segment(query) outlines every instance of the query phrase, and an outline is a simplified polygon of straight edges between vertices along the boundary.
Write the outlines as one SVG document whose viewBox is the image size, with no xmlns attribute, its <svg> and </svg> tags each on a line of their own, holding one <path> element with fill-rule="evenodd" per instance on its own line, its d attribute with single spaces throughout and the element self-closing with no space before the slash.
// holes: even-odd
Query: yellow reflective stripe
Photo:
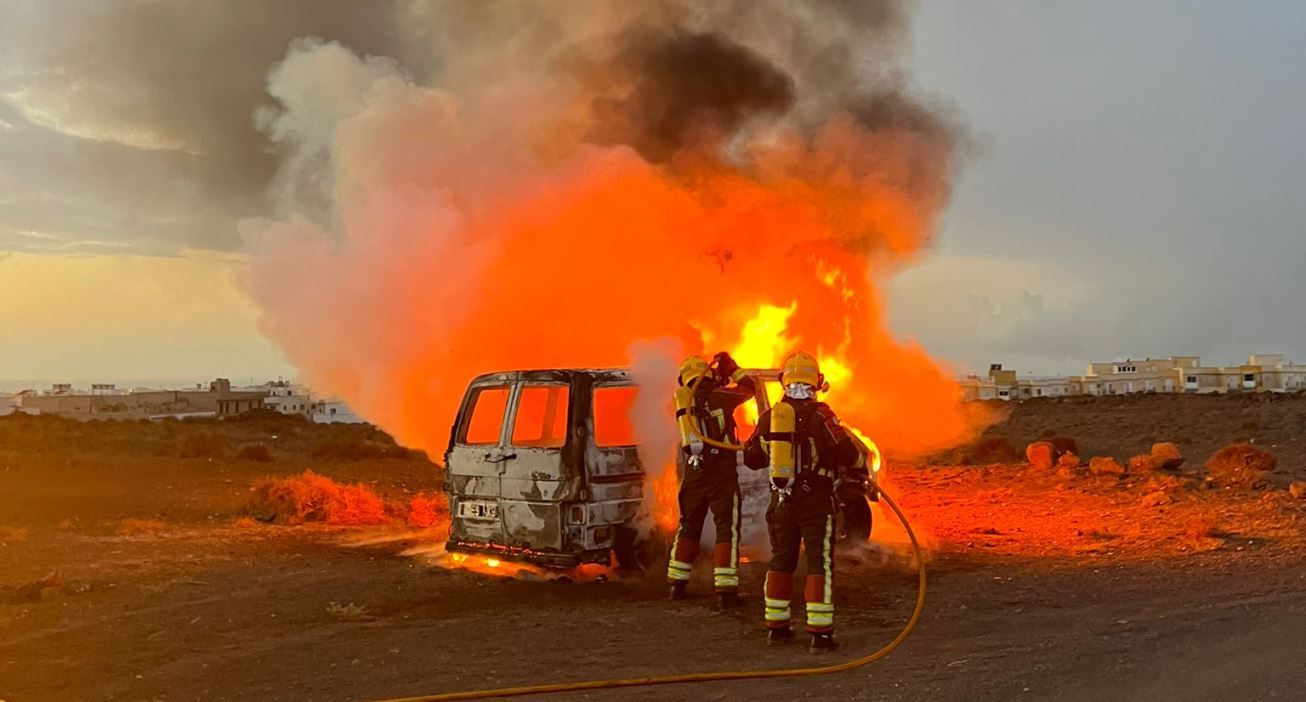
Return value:
<svg viewBox="0 0 1306 702">
<path fill-rule="evenodd" d="M 739 581 L 737 577 L 725 576 L 718 576 L 714 581 L 714 587 L 721 588 L 738 587 Z"/>
<path fill-rule="evenodd" d="M 740 496 L 737 491 L 733 497 L 732 523 L 731 546 L 730 563 L 732 568 L 737 568 L 738 564 L 738 557 L 740 521 Z"/>
<path fill-rule="evenodd" d="M 775 611 L 767 610 L 764 617 L 766 621 L 787 621 L 791 619 L 791 616 L 788 610 L 780 611 Z"/>
<path fill-rule="evenodd" d="M 767 598 L 766 597 L 765 602 L 766 607 L 771 608 L 783 608 L 787 609 L 790 605 L 790 600 L 782 600 Z"/>
<path fill-rule="evenodd" d="M 823 546 L 825 573 L 824 588 L 824 597 L 823 601 L 826 603 L 832 603 L 832 589 L 833 573 L 832 550 L 833 520 L 833 516 L 827 516 L 827 525 L 825 539 Z"/>
<path fill-rule="evenodd" d="M 748 376 L 748 373 L 745 369 L 741 368 L 735 371 L 731 376 L 731 380 L 737 382 Z"/>
<path fill-rule="evenodd" d="M 677 562 L 674 557 L 677 544 L 679 543 L 683 527 L 678 525 L 676 531 L 675 536 L 673 537 L 668 555 L 669 561 L 669 567 Z"/>
<path fill-rule="evenodd" d="M 827 603 L 809 603 L 805 606 L 808 612 L 824 612 L 833 613 L 835 605 Z"/>
<path fill-rule="evenodd" d="M 825 614 L 809 613 L 807 620 L 807 625 L 821 627 L 833 625 L 833 614 Z"/>
<path fill-rule="evenodd" d="M 669 579 L 677 581 L 688 581 L 690 578 L 690 573 L 692 568 L 691 564 L 673 560 L 668 563 L 667 574 Z"/>
<path fill-rule="evenodd" d="M 738 569 L 731 567 L 719 567 L 714 569 L 714 575 L 738 575 Z"/>
</svg>

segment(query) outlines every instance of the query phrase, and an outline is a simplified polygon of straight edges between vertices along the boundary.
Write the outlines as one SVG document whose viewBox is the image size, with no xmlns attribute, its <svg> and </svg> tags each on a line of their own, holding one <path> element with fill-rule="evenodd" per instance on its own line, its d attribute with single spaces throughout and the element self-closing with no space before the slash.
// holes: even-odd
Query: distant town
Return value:
<svg viewBox="0 0 1306 702">
<path fill-rule="evenodd" d="M 200 418 L 227 418 L 257 411 L 270 411 L 285 415 L 299 415 L 318 423 L 361 423 L 365 421 L 341 401 L 332 399 L 315 399 L 308 388 L 282 380 L 272 381 L 258 385 L 234 387 L 227 378 L 218 378 L 208 384 L 185 389 L 143 389 L 123 390 L 110 383 L 96 383 L 87 388 L 75 388 L 69 383 L 56 383 L 45 389 L 31 389 L 9 394 L 0 393 L 0 416 L 17 412 L 35 415 L 55 415 L 84 420 L 97 419 L 145 419 L 150 420 Z"/>
<path fill-rule="evenodd" d="M 1004 368 L 1002 364 L 992 364 L 986 376 L 971 375 L 960 381 L 963 400 L 1018 400 L 1041 397 L 1120 395 L 1143 393 L 1188 393 L 1193 394 L 1267 392 L 1293 392 L 1306 389 L 1306 365 L 1292 363 L 1281 354 L 1251 354 L 1245 364 L 1226 366 L 1204 366 L 1199 356 L 1176 356 L 1162 359 L 1122 360 L 1090 364 L 1085 375 L 1068 376 L 1020 377 L 1016 370 Z"/>
<path fill-rule="evenodd" d="M 1198 356 L 1177 356 L 1161 359 L 1123 360 L 1091 363 L 1084 375 L 1058 376 L 1023 376 L 999 363 L 992 364 L 986 376 L 970 375 L 958 381 L 963 401 L 1007 401 L 1051 397 L 1118 395 L 1149 393 L 1185 393 L 1192 394 L 1306 391 L 1306 364 L 1295 364 L 1280 354 L 1251 354 L 1244 365 L 1206 366 Z M 286 415 L 299 415 L 318 423 L 361 423 L 365 421 L 340 400 L 315 398 L 309 388 L 282 380 L 255 385 L 233 386 L 228 379 L 218 378 L 207 384 L 185 389 L 120 389 L 110 383 L 94 383 L 85 389 L 65 383 L 55 383 L 46 388 L 0 394 L 0 416 L 15 413 L 57 415 L 83 420 L 104 419 L 228 418 L 256 411 L 271 411 Z"/>
</svg>

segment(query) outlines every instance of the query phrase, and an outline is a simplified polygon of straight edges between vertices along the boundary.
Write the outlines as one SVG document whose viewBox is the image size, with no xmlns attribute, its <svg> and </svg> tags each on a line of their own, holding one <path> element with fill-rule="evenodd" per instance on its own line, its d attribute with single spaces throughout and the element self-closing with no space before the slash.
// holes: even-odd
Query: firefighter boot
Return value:
<svg viewBox="0 0 1306 702">
<path fill-rule="evenodd" d="M 837 648 L 838 644 L 835 640 L 832 632 L 824 632 L 812 634 L 809 650 L 815 653 L 831 651 Z"/>
<path fill-rule="evenodd" d="M 684 600 L 688 594 L 686 594 L 687 582 L 675 582 L 670 585 L 669 598 L 671 600 Z"/>
<path fill-rule="evenodd" d="M 794 632 L 791 628 L 787 627 L 768 628 L 766 641 L 768 645 L 781 645 L 786 644 L 793 640 L 794 636 Z"/>
<path fill-rule="evenodd" d="M 731 609 L 741 607 L 743 604 L 742 600 L 737 592 L 718 592 L 718 604 L 721 609 Z"/>
</svg>

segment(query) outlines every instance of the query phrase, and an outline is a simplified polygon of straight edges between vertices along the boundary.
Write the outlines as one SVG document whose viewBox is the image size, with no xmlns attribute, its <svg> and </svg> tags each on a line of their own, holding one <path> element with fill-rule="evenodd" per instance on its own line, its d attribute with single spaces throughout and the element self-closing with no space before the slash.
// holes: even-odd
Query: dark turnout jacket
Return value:
<svg viewBox="0 0 1306 702">
<path fill-rule="evenodd" d="M 725 380 L 705 379 L 697 384 L 694 395 L 694 413 L 700 430 L 709 438 L 731 444 L 739 443 L 734 412 L 742 404 L 754 398 L 756 386 L 754 379 L 744 375 L 732 386 Z M 738 463 L 737 452 L 710 446 L 703 446 L 703 467 L 708 468 L 728 465 L 732 470 Z M 689 447 L 682 447 L 682 452 L 688 457 Z"/>
<path fill-rule="evenodd" d="M 815 400 L 797 400 L 786 397 L 781 401 L 794 406 L 796 418 L 794 437 L 796 461 L 796 474 L 793 484 L 793 496 L 804 502 L 832 504 L 834 481 L 839 479 L 863 482 L 867 479 L 867 471 L 857 443 L 843 427 L 834 413 L 826 404 Z M 747 466 L 754 470 L 766 470 L 770 462 L 768 442 L 773 438 L 770 427 L 771 410 L 767 410 L 759 418 L 756 429 L 746 444 L 744 459 Z"/>
</svg>

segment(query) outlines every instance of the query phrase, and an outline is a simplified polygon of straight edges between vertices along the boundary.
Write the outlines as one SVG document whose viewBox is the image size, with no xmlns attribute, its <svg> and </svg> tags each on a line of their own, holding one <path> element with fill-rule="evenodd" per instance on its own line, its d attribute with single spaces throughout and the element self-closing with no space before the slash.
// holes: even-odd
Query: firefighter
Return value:
<svg viewBox="0 0 1306 702">
<path fill-rule="evenodd" d="M 868 479 L 865 458 L 857 443 L 827 405 L 815 399 L 818 392 L 828 388 L 815 357 L 799 351 L 785 359 L 780 377 L 785 397 L 759 417 L 757 428 L 745 447 L 745 462 L 750 469 L 770 471 L 772 493 L 766 516 L 773 555 L 767 571 L 764 588 L 767 640 L 769 644 L 785 643 L 793 639 L 790 607 L 801 544 L 806 549 L 807 572 L 804 590 L 807 632 L 811 635 L 810 648 L 815 652 L 837 648 L 833 633 L 833 590 L 836 499 L 845 499 Z"/>
<path fill-rule="evenodd" d="M 742 462 L 742 452 L 704 444 L 702 436 L 724 443 L 738 444 L 733 413 L 738 406 L 754 397 L 755 383 L 726 352 L 716 354 L 711 365 L 700 356 L 689 356 L 680 365 L 677 398 L 677 417 L 681 438 L 681 465 L 683 476 L 678 496 L 680 516 L 678 529 L 669 560 L 667 573 L 671 599 L 684 598 L 694 560 L 698 555 L 702 530 L 708 511 L 712 513 L 716 535 L 713 553 L 714 588 L 722 607 L 739 606 L 738 573 L 741 499 L 737 471 Z"/>
</svg>

